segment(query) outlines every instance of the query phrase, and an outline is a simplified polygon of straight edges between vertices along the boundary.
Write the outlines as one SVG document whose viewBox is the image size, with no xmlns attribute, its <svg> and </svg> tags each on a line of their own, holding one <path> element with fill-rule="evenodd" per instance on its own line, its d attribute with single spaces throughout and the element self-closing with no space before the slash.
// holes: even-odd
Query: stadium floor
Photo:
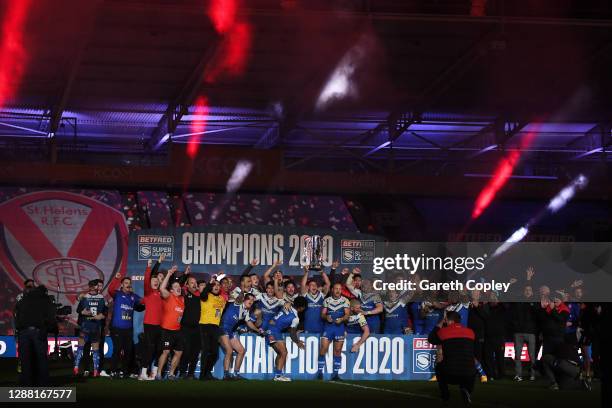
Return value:
<svg viewBox="0 0 612 408">
<path fill-rule="evenodd" d="M 436 383 L 417 381 L 349 381 L 339 383 L 314 381 L 296 381 L 289 383 L 280 383 L 269 381 L 204 382 L 187 381 L 141 382 L 134 380 L 112 380 L 107 378 L 89 379 L 73 379 L 70 375 L 70 369 L 55 367 L 51 370 L 53 385 L 71 386 L 76 385 L 78 403 L 89 403 L 112 401 L 152 401 L 169 402 L 217 400 L 232 401 L 275 401 L 281 403 L 291 402 L 296 405 L 303 401 L 323 401 L 340 400 L 350 402 L 384 401 L 405 402 L 410 403 L 414 407 L 434 407 L 441 406 Z M 473 407 L 575 407 L 584 408 L 601 406 L 599 382 L 594 383 L 592 392 L 576 391 L 553 391 L 546 389 L 544 381 L 514 383 L 508 379 L 486 384 L 477 384 L 473 397 Z M 0 386 L 13 386 L 16 378 L 14 359 L 0 359 Z M 451 387 L 451 406 L 462 406 L 456 387 Z"/>
</svg>

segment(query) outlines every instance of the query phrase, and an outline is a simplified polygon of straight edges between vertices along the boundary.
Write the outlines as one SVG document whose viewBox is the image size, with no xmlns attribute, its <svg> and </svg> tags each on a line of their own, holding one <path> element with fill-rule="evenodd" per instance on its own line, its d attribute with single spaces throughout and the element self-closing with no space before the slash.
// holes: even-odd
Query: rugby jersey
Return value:
<svg viewBox="0 0 612 408">
<path fill-rule="evenodd" d="M 234 288 L 230 294 L 229 301 L 233 303 L 239 297 L 242 292 L 242 290 L 239 286 L 235 288 Z M 256 298 L 261 295 L 261 293 L 258 289 L 251 287 L 246 293 L 253 294 Z"/>
<path fill-rule="evenodd" d="M 283 308 L 280 312 L 276 314 L 272 320 L 271 324 L 275 327 L 276 330 L 281 331 L 285 330 L 288 328 L 297 328 L 299 324 L 298 312 L 293 308 L 286 310 Z"/>
<path fill-rule="evenodd" d="M 308 332 L 318 333 L 323 331 L 323 326 L 324 322 L 321 317 L 321 311 L 323 306 L 324 300 L 324 296 L 322 292 L 318 291 L 314 296 L 309 292 L 304 296 L 307 302 L 307 307 L 304 313 L 304 330 Z"/>
<path fill-rule="evenodd" d="M 357 314 L 351 314 L 347 322 L 347 333 L 361 333 L 364 327 L 368 325 L 367 320 L 361 312 Z"/>
<path fill-rule="evenodd" d="M 256 307 L 262 311 L 262 328 L 266 329 L 270 320 L 272 320 L 283 306 L 285 302 L 282 300 L 274 296 L 269 297 L 267 293 L 263 293 L 258 296 L 257 301 Z"/>
<path fill-rule="evenodd" d="M 350 304 L 348 299 L 342 296 L 337 299 L 330 297 L 326 298 L 323 302 L 323 308 L 326 308 L 328 316 L 331 316 L 334 321 L 339 318 L 344 317 L 345 312 L 345 308 L 349 308 Z"/>
<path fill-rule="evenodd" d="M 245 308 L 243 304 L 237 305 L 234 303 L 228 303 L 228 304 L 222 316 L 221 321 L 223 327 L 227 330 L 234 330 L 236 326 L 243 322 L 249 321 L 254 322 L 256 321 L 256 318 L 250 314 L 249 310 Z"/>
<path fill-rule="evenodd" d="M 385 314 L 384 329 L 384 334 L 403 334 L 404 329 L 408 326 L 408 311 L 405 302 L 401 299 L 391 302 L 390 301 L 384 302 L 384 310 Z"/>
</svg>

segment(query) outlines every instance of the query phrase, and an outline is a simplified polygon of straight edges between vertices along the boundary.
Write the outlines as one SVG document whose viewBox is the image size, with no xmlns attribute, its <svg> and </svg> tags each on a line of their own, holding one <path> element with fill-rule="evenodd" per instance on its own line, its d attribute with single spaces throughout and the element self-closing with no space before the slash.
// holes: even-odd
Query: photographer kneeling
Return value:
<svg viewBox="0 0 612 408">
<path fill-rule="evenodd" d="M 550 384 L 549 388 L 555 390 L 573 390 L 580 389 L 591 390 L 591 383 L 586 379 L 580 381 L 580 373 L 581 369 L 580 360 L 576 347 L 566 343 L 559 343 L 552 353 L 543 355 L 542 360 L 542 367 L 545 377 L 549 380 Z"/>
<path fill-rule="evenodd" d="M 47 385 L 49 380 L 47 354 L 47 332 L 56 325 L 56 312 L 55 305 L 47 293 L 47 287 L 41 286 L 27 288 L 15 307 L 15 325 L 18 332 L 18 347 L 21 366 L 20 385 L 25 386 L 42 386 Z"/>
<path fill-rule="evenodd" d="M 457 384 L 459 386 L 464 403 L 467 405 L 471 404 L 471 394 L 473 390 L 476 373 L 474 357 L 474 343 L 475 335 L 472 330 L 460 324 L 461 318 L 458 312 L 448 311 L 445 317 L 430 334 L 428 338 L 429 343 L 435 345 L 441 345 L 441 360 L 436 364 L 435 371 L 442 400 L 447 403 L 450 396 L 448 384 Z"/>
</svg>

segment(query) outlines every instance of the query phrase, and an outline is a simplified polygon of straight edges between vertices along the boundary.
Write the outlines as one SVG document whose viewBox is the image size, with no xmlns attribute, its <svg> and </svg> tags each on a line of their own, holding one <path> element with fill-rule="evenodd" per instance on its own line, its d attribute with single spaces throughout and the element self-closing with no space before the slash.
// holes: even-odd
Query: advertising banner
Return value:
<svg viewBox="0 0 612 408">
<path fill-rule="evenodd" d="M 360 267 L 362 271 L 371 270 L 376 241 L 376 236 L 351 232 L 344 232 L 319 228 L 301 228 L 286 226 L 227 225 L 170 229 L 152 229 L 136 231 L 130 235 L 129 272 L 131 276 L 142 276 L 148 259 L 156 259 L 163 253 L 166 257 L 166 268 L 176 263 L 181 271 L 183 265 L 190 265 L 194 273 L 216 274 L 222 272 L 231 275 L 240 275 L 253 258 L 258 258 L 259 265 L 254 272 L 260 274 L 277 260 L 283 261 L 280 268 L 286 275 L 301 275 L 306 262 L 301 255 L 308 237 L 315 235 L 321 236 L 323 265 L 328 270 L 334 260 L 338 260 L 341 267 Z"/>
</svg>

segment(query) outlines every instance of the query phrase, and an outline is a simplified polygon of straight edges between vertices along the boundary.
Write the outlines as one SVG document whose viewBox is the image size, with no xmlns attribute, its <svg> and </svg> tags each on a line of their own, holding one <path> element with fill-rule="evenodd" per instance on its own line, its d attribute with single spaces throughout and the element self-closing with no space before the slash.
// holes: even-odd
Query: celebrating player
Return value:
<svg viewBox="0 0 612 408">
<path fill-rule="evenodd" d="M 298 313 L 304 311 L 307 305 L 305 297 L 297 297 L 294 302 L 292 307 L 284 308 L 269 322 L 269 328 L 267 332 L 267 341 L 277 354 L 275 361 L 274 377 L 274 381 L 291 381 L 291 379 L 283 374 L 283 370 L 287 356 L 287 349 L 281 333 L 289 328 L 291 340 L 302 350 L 305 344 L 297 337 L 297 329 L 299 322 Z"/>
<path fill-rule="evenodd" d="M 366 341 L 370 334 L 370 330 L 366 319 L 362 311 L 361 307 L 362 305 L 360 300 L 356 299 L 352 299 L 350 302 L 350 313 L 351 313 L 347 322 L 347 333 L 357 334 L 361 334 L 361 337 L 352 345 L 351 350 L 353 353 L 358 351 L 360 346 Z"/>
<path fill-rule="evenodd" d="M 256 327 L 254 323 L 255 319 L 251 316 L 250 311 L 255 300 L 255 296 L 251 294 L 247 293 L 239 296 L 234 303 L 228 303 L 225 312 L 223 313 L 221 325 L 222 333 L 220 337 L 220 342 L 225 352 L 224 363 L 224 380 L 239 380 L 244 378 L 238 374 L 245 354 L 245 350 L 235 332 L 237 326 L 244 322 L 249 329 L 259 333 L 263 333 L 262 329 Z M 236 353 L 236 358 L 234 364 L 234 375 L 230 374 L 230 368 L 234 350 Z"/>
<path fill-rule="evenodd" d="M 158 374 L 156 379 L 161 379 L 164 367 L 170 351 L 174 352 L 167 377 L 170 380 L 175 379 L 175 372 L 181 357 L 184 345 L 183 339 L 181 335 L 180 324 L 184 311 L 184 307 L 185 303 L 180 283 L 177 280 L 172 282 L 170 292 L 168 289 L 168 284 L 176 269 L 175 265 L 166 275 L 160 287 L 161 294 L 163 301 L 163 312 L 161 324 L 162 332 L 161 336 L 162 344 L 162 352 L 159 359 Z"/>
<path fill-rule="evenodd" d="M 253 281 L 251 278 L 250 272 L 260 261 L 255 257 L 243 272 L 240 278 L 240 284 L 232 291 L 230 295 L 229 302 L 234 302 L 238 297 L 242 293 L 247 293 L 252 294 L 256 297 L 258 297 L 260 293 L 258 289 L 252 285 Z"/>
<path fill-rule="evenodd" d="M 360 300 L 360 307 L 364 316 L 365 316 L 371 333 L 380 333 L 380 328 L 381 322 L 380 317 L 384 310 L 383 303 L 379 294 L 374 291 L 370 279 L 362 279 L 360 275 L 357 275 L 352 272 L 347 279 L 346 285 L 349 290 L 356 298 Z"/>
<path fill-rule="evenodd" d="M 271 320 L 276 316 L 282 307 L 284 303 L 284 301 L 276 296 L 274 292 L 274 285 L 272 282 L 268 282 L 265 288 L 265 292 L 260 294 L 257 298 L 257 302 L 255 307 L 261 311 L 261 317 L 262 319 L 260 327 L 264 330 L 268 330 L 268 325 Z"/>
<path fill-rule="evenodd" d="M 408 308 L 407 307 L 405 299 L 398 291 L 388 291 L 388 299 L 384 303 L 385 318 L 384 321 L 384 334 L 402 335 L 410 332 Z"/>
<path fill-rule="evenodd" d="M 83 353 L 85 343 L 90 342 L 93 361 L 93 377 L 99 376 L 99 365 L 100 359 L 99 355 L 100 335 L 101 331 L 100 326 L 102 326 L 107 312 L 107 306 L 104 297 L 98 290 L 98 280 L 88 282 L 89 291 L 81 298 L 77 307 L 77 313 L 81 316 L 83 316 L 79 334 L 78 345 L 73 372 L 76 377 L 79 373 L 79 366 Z"/>
<path fill-rule="evenodd" d="M 323 371 L 325 367 L 325 356 L 331 343 L 333 343 L 333 373 L 332 380 L 339 380 L 338 372 L 341 365 L 341 353 L 345 338 L 345 323 L 348 319 L 350 315 L 350 305 L 348 299 L 342 296 L 342 284 L 336 282 L 332 289 L 332 296 L 325 299 L 323 305 L 321 316 L 325 322 L 324 329 L 321 338 L 320 352 L 318 362 L 319 369 L 318 374 L 318 379 L 323 379 Z"/>
<path fill-rule="evenodd" d="M 323 326 L 324 322 L 321 318 L 321 311 L 323 306 L 323 302 L 329 291 L 330 287 L 330 281 L 327 275 L 322 270 L 321 275 L 324 282 L 324 287 L 320 288 L 315 279 L 309 279 L 309 271 L 308 267 L 304 267 L 304 274 L 301 281 L 301 295 L 307 300 L 307 307 L 304 316 L 304 331 L 307 333 L 320 335 L 323 330 Z M 333 263 L 336 265 L 337 261 Z"/>
</svg>

